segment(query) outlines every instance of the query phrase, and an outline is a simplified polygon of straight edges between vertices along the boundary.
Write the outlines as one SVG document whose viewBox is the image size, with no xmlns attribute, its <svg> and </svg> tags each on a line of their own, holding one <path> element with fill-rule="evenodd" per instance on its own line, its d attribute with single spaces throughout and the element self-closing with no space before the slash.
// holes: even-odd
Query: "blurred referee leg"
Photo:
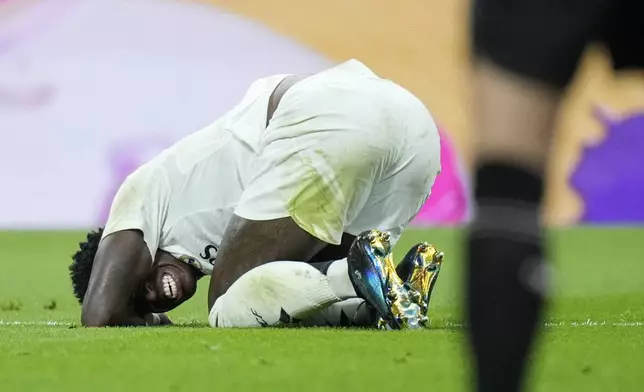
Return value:
<svg viewBox="0 0 644 392">
<path fill-rule="evenodd" d="M 475 188 L 477 215 L 465 239 L 467 263 L 467 314 L 476 388 L 480 392 L 522 391 L 525 367 L 541 318 L 546 285 L 544 240 L 539 210 L 544 194 L 544 175 L 554 122 L 561 98 L 573 75 L 583 51 L 588 43 L 595 41 L 605 44 L 611 54 L 615 69 L 640 68 L 644 65 L 644 0 L 472 0 L 472 35 L 474 83 L 474 123 L 476 127 Z"/>
</svg>

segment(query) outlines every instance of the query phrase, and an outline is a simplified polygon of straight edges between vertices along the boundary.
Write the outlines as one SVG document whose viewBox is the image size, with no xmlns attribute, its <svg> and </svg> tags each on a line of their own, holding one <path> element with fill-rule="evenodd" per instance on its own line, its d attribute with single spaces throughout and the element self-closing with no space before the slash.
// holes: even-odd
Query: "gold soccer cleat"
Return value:
<svg viewBox="0 0 644 392">
<path fill-rule="evenodd" d="M 350 278 L 359 296 L 363 298 L 377 311 L 379 316 L 378 327 L 384 329 L 414 329 L 421 328 L 420 324 L 424 315 L 417 301 L 413 301 L 409 294 L 409 290 L 396 272 L 391 253 L 390 237 L 389 233 L 376 230 L 362 232 L 356 239 L 349 250 L 348 261 Z"/>
<path fill-rule="evenodd" d="M 440 271 L 444 256 L 443 252 L 438 251 L 436 247 L 426 242 L 422 242 L 411 248 L 407 254 L 398 265 L 396 271 L 398 276 L 404 281 L 404 285 L 409 289 L 409 298 L 421 308 L 420 324 L 424 326 L 428 326 L 428 319 L 427 314 L 429 306 L 431 295 Z"/>
</svg>

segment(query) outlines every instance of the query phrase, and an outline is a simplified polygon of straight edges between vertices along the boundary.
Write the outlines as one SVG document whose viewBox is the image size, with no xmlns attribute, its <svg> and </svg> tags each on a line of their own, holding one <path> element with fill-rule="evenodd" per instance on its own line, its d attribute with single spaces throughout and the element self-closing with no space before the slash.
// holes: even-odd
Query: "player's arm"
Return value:
<svg viewBox="0 0 644 392">
<path fill-rule="evenodd" d="M 285 218 L 263 221 L 255 221 L 246 219 L 233 215 L 224 235 L 210 281 L 208 306 L 210 310 L 217 299 L 227 291 L 233 283 L 249 270 L 268 262 L 280 260 L 301 261 L 308 261 L 327 245 L 327 244 L 302 229 L 290 218 Z"/>
<path fill-rule="evenodd" d="M 150 254 L 140 232 L 132 230 L 127 230 L 111 234 L 102 240 L 98 248 L 94 261 L 88 288 L 83 301 L 82 307 L 81 322 L 83 326 L 130 326 L 147 325 L 146 320 L 134 311 L 131 298 L 140 283 L 146 276 L 152 263 Z"/>
</svg>

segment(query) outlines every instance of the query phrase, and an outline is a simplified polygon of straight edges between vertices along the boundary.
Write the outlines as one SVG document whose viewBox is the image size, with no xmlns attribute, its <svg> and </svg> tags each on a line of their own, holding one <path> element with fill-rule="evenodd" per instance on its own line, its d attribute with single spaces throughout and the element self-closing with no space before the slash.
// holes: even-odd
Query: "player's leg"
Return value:
<svg viewBox="0 0 644 392">
<path fill-rule="evenodd" d="M 374 184 L 383 182 L 383 176 L 394 176 L 392 162 L 401 170 L 414 160 L 414 156 L 404 156 L 408 161 L 399 161 L 396 143 L 405 138 L 405 121 L 389 118 L 389 112 L 398 112 L 397 108 L 388 107 L 381 87 L 392 85 L 378 79 L 364 66 L 356 62 L 348 62 L 336 71 L 310 77 L 293 86 L 281 101 L 264 135 L 262 152 L 253 177 L 236 208 L 235 215 L 254 226 L 267 225 L 267 220 L 292 222 L 299 231 L 315 239 L 315 244 L 340 244 L 344 232 L 355 235 L 372 228 L 399 230 L 411 219 L 426 197 L 435 176 L 422 171 L 422 181 L 410 188 L 402 187 L 393 193 L 404 195 L 412 193 L 416 199 L 411 206 L 399 200 L 408 214 L 387 217 L 386 206 L 377 206 L 377 199 L 382 196 L 391 201 L 394 194 L 374 195 Z M 393 317 L 392 307 L 401 314 L 404 294 L 390 303 L 385 297 L 393 284 L 399 285 L 387 246 L 375 237 L 358 239 L 354 258 L 349 251 L 348 263 L 356 292 L 371 303 L 392 328 L 412 326 L 411 316 Z M 260 273 L 270 275 L 272 269 L 293 270 L 292 275 L 303 272 L 307 267 L 272 263 L 247 269 L 239 267 L 252 265 L 243 260 L 258 260 L 257 256 L 240 257 L 236 254 L 223 265 L 221 254 L 211 280 L 211 287 L 221 286 L 211 298 L 217 312 L 223 311 L 223 305 L 230 304 L 225 311 L 234 307 L 231 292 L 251 294 L 251 287 L 242 283 L 262 278 Z M 285 255 L 292 237 L 266 231 L 261 237 L 250 231 L 241 234 L 231 230 L 237 240 L 243 237 L 248 241 L 262 240 L 252 246 L 271 249 L 279 241 Z M 324 294 L 312 301 L 323 307 L 343 299 L 327 287 L 323 289 L 316 283 L 315 295 Z M 438 134 L 431 118 L 423 106 L 426 121 L 432 125 L 425 133 L 432 134 L 435 142 L 432 151 L 438 159 Z M 291 305 L 290 316 L 300 317 L 312 307 L 308 301 Z M 295 284 L 302 300 L 311 301 L 313 286 L 301 287 Z M 361 213 L 368 200 L 373 203 L 370 215 Z M 238 241 L 227 245 L 229 249 L 244 250 Z M 283 260 L 289 257 L 273 258 L 273 253 L 258 261 Z M 319 271 L 310 271 L 315 280 L 324 282 Z M 228 280 L 225 268 L 233 269 L 237 272 Z M 306 258 L 295 258 L 291 260 L 310 260 L 311 254 Z M 416 311 L 413 316 L 418 318 L 420 307 Z M 226 248 L 222 240 L 222 255 Z M 418 141 L 409 137 L 409 143 Z M 423 107 L 416 99 L 415 105 Z M 289 301 L 283 295 L 280 300 Z"/>
<path fill-rule="evenodd" d="M 397 276 L 391 257 L 389 234 L 376 231 L 368 231 L 357 236 L 346 258 L 328 263 L 323 268 L 317 268 L 308 263 L 288 261 L 275 261 L 250 269 L 234 282 L 227 291 L 216 300 L 210 312 L 209 321 L 212 327 L 243 327 L 272 326 L 297 323 L 296 324 L 335 303 L 352 298 L 364 298 L 383 320 L 380 324 L 393 328 L 415 328 L 419 326 L 420 307 L 416 302 L 411 301 L 401 279 Z"/>
<path fill-rule="evenodd" d="M 296 324 L 334 303 L 351 298 L 356 298 L 357 294 L 349 278 L 347 262 L 346 258 L 331 263 L 325 274 L 306 262 L 280 261 L 271 262 L 252 269 L 244 274 L 230 286 L 227 292 L 217 299 L 210 312 L 209 321 L 212 327 L 264 327 L 281 325 Z"/>
<path fill-rule="evenodd" d="M 392 83 L 380 84 L 373 94 L 382 101 L 381 105 L 391 115 L 390 124 L 405 124 L 401 128 L 383 129 L 377 137 L 390 146 L 392 150 L 388 164 L 382 168 L 381 178 L 374 185 L 370 196 L 366 201 L 361 211 L 348 229 L 349 232 L 358 232 L 368 227 L 386 228 L 391 235 L 394 244 L 410 221 L 414 218 L 429 196 L 431 189 L 440 170 L 440 139 L 437 127 L 426 107 L 408 91 Z M 396 269 L 396 274 L 410 290 L 410 298 L 421 307 L 422 324 L 427 325 L 427 312 L 432 291 L 436 283 L 444 255 L 434 246 L 426 242 L 413 246 L 402 259 Z"/>
<path fill-rule="evenodd" d="M 363 328 L 377 328 L 378 316 L 376 310 L 369 305 L 366 300 L 359 298 L 353 298 L 347 300 L 335 303 L 303 320 L 300 325 L 306 327 L 340 327 Z"/>
<path fill-rule="evenodd" d="M 533 340 L 543 302 L 544 242 L 539 213 L 544 191 L 544 173 L 554 121 L 563 90 L 571 78 L 586 42 L 596 30 L 598 21 L 608 1 L 599 0 L 584 2 L 562 0 L 557 2 L 525 1 L 512 5 L 500 0 L 475 0 L 474 5 L 473 45 L 475 52 L 474 64 L 476 145 L 475 174 L 475 194 L 478 213 L 467 238 L 468 278 L 468 313 L 478 391 L 515 391 L 519 389 L 525 361 Z"/>
<path fill-rule="evenodd" d="M 434 246 L 427 243 L 421 243 L 412 247 L 397 265 L 395 272 L 410 291 L 410 297 L 421 309 L 421 314 L 426 316 L 428 311 L 432 291 L 436 284 L 443 258 L 443 254 Z M 376 327 L 378 323 L 378 312 L 366 300 L 359 298 L 354 298 L 335 303 L 306 319 L 301 324 L 305 326 Z M 334 261 L 310 263 L 323 273 L 327 273 L 328 269 L 335 265 Z M 425 316 L 422 321 L 426 320 Z"/>
</svg>

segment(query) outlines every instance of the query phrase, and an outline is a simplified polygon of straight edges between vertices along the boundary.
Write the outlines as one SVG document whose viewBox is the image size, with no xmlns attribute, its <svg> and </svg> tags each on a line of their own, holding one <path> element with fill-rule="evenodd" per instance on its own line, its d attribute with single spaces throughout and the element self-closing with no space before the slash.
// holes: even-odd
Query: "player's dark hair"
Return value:
<svg viewBox="0 0 644 392">
<path fill-rule="evenodd" d="M 69 267 L 70 274 L 74 295 L 82 305 L 82 303 L 88 287 L 94 259 L 103 233 L 103 228 L 99 228 L 98 230 L 89 232 L 86 237 L 86 242 L 80 242 L 80 248 L 72 257 L 73 262 Z"/>
</svg>

